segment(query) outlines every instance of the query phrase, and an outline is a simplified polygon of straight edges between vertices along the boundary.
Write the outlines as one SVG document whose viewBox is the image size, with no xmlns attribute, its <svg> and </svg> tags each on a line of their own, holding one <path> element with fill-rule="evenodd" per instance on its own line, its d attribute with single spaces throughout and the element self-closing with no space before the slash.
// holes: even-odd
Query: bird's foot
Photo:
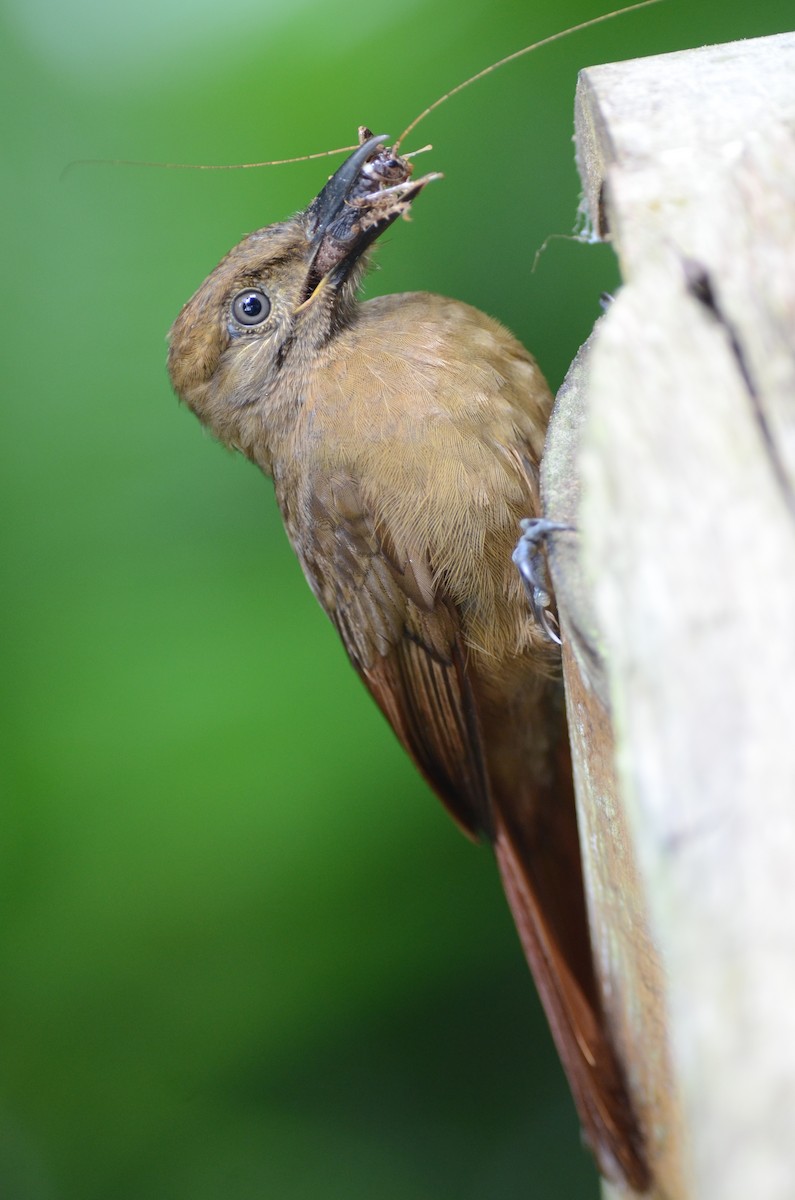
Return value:
<svg viewBox="0 0 795 1200">
<path fill-rule="evenodd" d="M 574 531 L 574 526 L 541 518 L 526 518 L 519 521 L 522 534 L 511 557 L 521 575 L 533 617 L 549 640 L 560 646 L 561 642 L 557 617 L 551 609 L 552 602 L 547 579 L 547 570 L 541 545 L 551 533 L 562 531 Z"/>
</svg>

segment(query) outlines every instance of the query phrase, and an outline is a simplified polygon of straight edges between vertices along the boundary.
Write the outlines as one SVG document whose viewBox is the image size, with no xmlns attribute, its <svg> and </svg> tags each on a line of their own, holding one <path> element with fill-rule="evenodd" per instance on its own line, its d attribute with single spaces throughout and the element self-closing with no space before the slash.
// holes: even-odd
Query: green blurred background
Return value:
<svg viewBox="0 0 795 1200">
<path fill-rule="evenodd" d="M 14 1200 L 219 1200 L 223 1198 L 445 1200 L 594 1197 L 598 1189 L 488 855 L 465 842 L 418 779 L 352 672 L 291 557 L 267 482 L 213 443 L 169 392 L 163 337 L 182 303 L 239 236 L 305 205 L 332 167 L 324 161 L 252 172 L 201 173 L 65 165 L 85 157 L 221 162 L 279 157 L 350 143 L 360 122 L 396 135 L 426 102 L 493 59 L 607 6 L 593 0 L 515 3 L 486 0 L 281 0 L 229 7 L 205 0 L 141 0 L 134 4 L 6 0 L 2 15 L 5 399 L 2 419 L 3 657 L 0 1196 Z M 532 274 L 534 252 L 547 234 L 572 230 L 579 193 L 569 134 L 576 72 L 580 65 L 784 30 L 792 0 L 671 2 L 578 36 L 496 74 L 439 110 L 416 135 L 436 147 L 422 165 L 446 173 L 381 245 L 369 292 L 432 289 L 468 300 L 504 320 L 533 349 L 556 387 L 615 276 L 610 249 L 555 239 Z"/>
</svg>

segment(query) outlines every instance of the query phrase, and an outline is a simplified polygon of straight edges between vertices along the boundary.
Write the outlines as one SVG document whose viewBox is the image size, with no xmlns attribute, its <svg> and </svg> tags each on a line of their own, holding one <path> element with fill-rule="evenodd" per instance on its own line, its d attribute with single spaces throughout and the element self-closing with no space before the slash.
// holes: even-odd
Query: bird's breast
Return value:
<svg viewBox="0 0 795 1200">
<path fill-rule="evenodd" d="M 318 539 L 317 514 L 332 511 L 325 524 L 339 523 L 338 541 L 348 541 L 365 524 L 378 538 L 382 533 L 399 554 L 426 563 L 435 587 L 468 614 L 473 640 L 515 645 L 523 640 L 528 622 L 523 597 L 510 558 L 521 518 L 536 513 L 536 473 L 551 397 L 535 362 L 506 330 L 468 305 L 419 294 L 378 299 L 360 306 L 359 319 L 326 347 L 310 374 L 285 458 L 289 483 L 282 506 L 290 535 L 305 565 Z"/>
</svg>

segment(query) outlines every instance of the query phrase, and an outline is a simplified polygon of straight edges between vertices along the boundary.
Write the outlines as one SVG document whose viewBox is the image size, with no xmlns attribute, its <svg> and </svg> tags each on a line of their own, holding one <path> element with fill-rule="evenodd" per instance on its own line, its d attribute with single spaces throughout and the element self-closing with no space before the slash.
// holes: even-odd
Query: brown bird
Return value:
<svg viewBox="0 0 795 1200">
<path fill-rule="evenodd" d="M 182 310 L 170 333 L 169 372 L 177 394 L 223 443 L 242 452 L 272 478 L 287 531 L 310 586 L 344 641 L 350 659 L 421 772 L 467 835 L 492 843 L 510 906 L 585 1130 L 603 1173 L 642 1190 L 649 1183 L 641 1142 L 598 1001 L 588 933 L 557 650 L 530 614 L 522 582 L 510 559 L 521 518 L 539 514 L 538 469 L 553 397 L 533 357 L 497 322 L 466 304 L 421 292 L 357 301 L 368 248 L 435 175 L 412 181 L 410 164 L 363 129 L 362 142 L 303 213 L 248 235 L 225 257 Z"/>
</svg>

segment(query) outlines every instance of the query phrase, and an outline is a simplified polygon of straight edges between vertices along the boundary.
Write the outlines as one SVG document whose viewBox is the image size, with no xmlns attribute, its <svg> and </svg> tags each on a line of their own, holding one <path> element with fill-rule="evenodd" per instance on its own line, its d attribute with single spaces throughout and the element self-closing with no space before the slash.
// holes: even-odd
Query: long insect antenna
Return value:
<svg viewBox="0 0 795 1200">
<path fill-rule="evenodd" d="M 494 71 L 523 56 L 573 34 L 620 16 L 648 7 L 662 0 L 639 0 L 639 2 L 589 19 L 574 25 L 567 29 L 548 36 L 506 56 L 497 62 L 490 65 L 454 87 L 436 100 L 421 112 L 407 127 L 394 144 L 393 150 L 396 154 L 404 139 L 431 113 L 450 98 Z"/>
<path fill-rule="evenodd" d="M 279 166 L 352 152 L 359 147 L 355 145 L 332 149 L 299 156 L 261 162 L 222 164 L 185 163 L 119 159 L 80 159 L 69 162 L 62 172 L 62 179 L 73 167 L 102 165 L 125 166 L 182 170 L 201 170 L 205 171 L 251 169 L 268 166 Z"/>
<path fill-rule="evenodd" d="M 661 0 L 639 0 L 631 5 L 591 18 L 539 40 L 506 56 L 497 62 L 489 65 L 443 94 L 413 119 L 393 145 L 393 151 L 396 155 L 401 144 L 427 116 L 453 96 L 488 75 L 517 59 L 573 34 L 661 2 Z M 91 166 L 121 166 L 183 170 L 217 171 L 254 169 L 262 167 L 285 165 L 348 153 L 358 149 L 357 144 L 293 157 L 256 162 L 221 164 L 165 162 L 145 160 L 115 159 L 83 159 L 73 160 L 66 165 L 61 174 L 62 180 L 74 167 Z M 412 154 L 420 153 L 431 147 L 423 147 L 423 151 L 416 151 Z"/>
</svg>

